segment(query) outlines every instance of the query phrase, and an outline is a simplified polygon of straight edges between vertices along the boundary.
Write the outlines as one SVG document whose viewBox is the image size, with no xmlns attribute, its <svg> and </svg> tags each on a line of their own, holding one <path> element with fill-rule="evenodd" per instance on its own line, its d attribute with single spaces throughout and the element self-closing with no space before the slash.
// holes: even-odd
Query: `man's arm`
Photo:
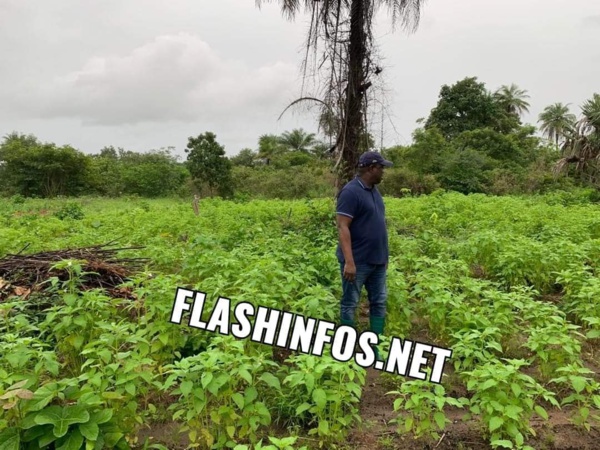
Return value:
<svg viewBox="0 0 600 450">
<path fill-rule="evenodd" d="M 344 278 L 351 282 L 355 281 L 356 269 L 353 257 L 351 245 L 351 235 L 349 227 L 352 221 L 351 217 L 340 214 L 336 215 L 340 245 L 345 261 L 345 265 L 343 274 Z"/>
</svg>

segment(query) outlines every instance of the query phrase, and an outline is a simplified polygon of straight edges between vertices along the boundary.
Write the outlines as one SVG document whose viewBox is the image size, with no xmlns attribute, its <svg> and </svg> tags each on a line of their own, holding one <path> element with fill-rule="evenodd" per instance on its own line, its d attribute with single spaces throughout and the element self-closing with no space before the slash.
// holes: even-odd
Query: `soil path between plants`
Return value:
<svg viewBox="0 0 600 450">
<path fill-rule="evenodd" d="M 444 411 L 452 423 L 448 424 L 441 440 L 422 439 L 414 439 L 412 435 L 399 435 L 396 431 L 396 426 L 389 422 L 397 416 L 393 409 L 393 397 L 385 394 L 391 390 L 386 386 L 380 372 L 372 368 L 368 369 L 360 405 L 360 413 L 363 423 L 350 432 L 348 444 L 354 450 L 493 450 L 475 419 L 467 421 L 461 420 L 466 411 L 453 408 Z M 570 414 L 568 410 L 551 410 L 549 414 L 549 420 L 533 419 L 532 425 L 537 435 L 526 442 L 537 450 L 600 450 L 600 430 L 592 429 L 589 433 L 574 426 L 569 420 Z"/>
</svg>

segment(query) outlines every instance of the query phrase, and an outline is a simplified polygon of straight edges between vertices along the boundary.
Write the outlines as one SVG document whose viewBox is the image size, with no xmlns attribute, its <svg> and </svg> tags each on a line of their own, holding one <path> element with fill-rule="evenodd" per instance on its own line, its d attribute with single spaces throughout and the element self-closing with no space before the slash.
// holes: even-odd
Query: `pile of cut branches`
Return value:
<svg viewBox="0 0 600 450">
<path fill-rule="evenodd" d="M 107 248 L 111 243 L 86 247 L 43 252 L 32 254 L 21 254 L 23 250 L 17 254 L 10 254 L 0 259 L 0 301 L 14 295 L 25 298 L 32 292 L 43 290 L 49 288 L 49 279 L 56 278 L 62 282 L 67 281 L 73 274 L 59 263 L 69 260 L 80 266 L 80 278 L 79 289 L 84 290 L 98 288 L 105 289 L 111 295 L 123 297 L 126 292 L 118 286 L 127 281 L 132 273 L 141 270 L 148 259 L 144 258 L 120 258 L 116 255 L 121 251 L 139 249 L 144 247 Z"/>
</svg>

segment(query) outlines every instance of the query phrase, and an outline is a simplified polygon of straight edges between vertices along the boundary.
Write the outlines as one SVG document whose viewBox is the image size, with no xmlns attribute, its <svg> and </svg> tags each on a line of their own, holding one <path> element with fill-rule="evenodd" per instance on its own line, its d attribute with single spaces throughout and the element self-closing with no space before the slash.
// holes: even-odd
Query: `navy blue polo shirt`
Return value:
<svg viewBox="0 0 600 450">
<path fill-rule="evenodd" d="M 369 188 L 357 177 L 345 185 L 338 195 L 336 213 L 350 217 L 352 221 L 349 228 L 351 236 L 351 242 L 352 252 L 355 264 L 387 264 L 389 255 L 388 238 L 385 220 L 385 206 L 381 195 L 375 186 Z M 336 254 L 340 263 L 344 262 L 340 241 L 338 243 Z"/>
</svg>

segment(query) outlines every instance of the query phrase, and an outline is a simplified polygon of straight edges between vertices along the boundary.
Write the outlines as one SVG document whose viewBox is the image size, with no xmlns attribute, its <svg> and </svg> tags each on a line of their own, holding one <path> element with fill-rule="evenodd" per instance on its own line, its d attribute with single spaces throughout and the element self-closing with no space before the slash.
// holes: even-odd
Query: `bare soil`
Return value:
<svg viewBox="0 0 600 450">
<path fill-rule="evenodd" d="M 389 389 L 384 382 L 380 372 L 374 369 L 369 369 L 360 407 L 363 424 L 355 428 L 349 436 L 348 447 L 354 450 L 429 450 L 433 449 L 446 450 L 460 449 L 465 450 L 491 450 L 492 448 L 484 435 L 484 430 L 476 419 L 462 420 L 465 412 L 455 407 L 444 411 L 452 423 L 448 424 L 440 440 L 436 441 L 424 438 L 414 439 L 412 435 L 401 435 L 396 432 L 396 427 L 389 423 L 395 416 L 390 396 L 385 396 Z M 600 450 L 600 429 L 594 428 L 589 432 L 577 428 L 569 422 L 569 410 L 550 410 L 548 422 L 539 419 L 531 421 L 537 436 L 529 438 L 527 444 L 538 450 Z"/>
</svg>

